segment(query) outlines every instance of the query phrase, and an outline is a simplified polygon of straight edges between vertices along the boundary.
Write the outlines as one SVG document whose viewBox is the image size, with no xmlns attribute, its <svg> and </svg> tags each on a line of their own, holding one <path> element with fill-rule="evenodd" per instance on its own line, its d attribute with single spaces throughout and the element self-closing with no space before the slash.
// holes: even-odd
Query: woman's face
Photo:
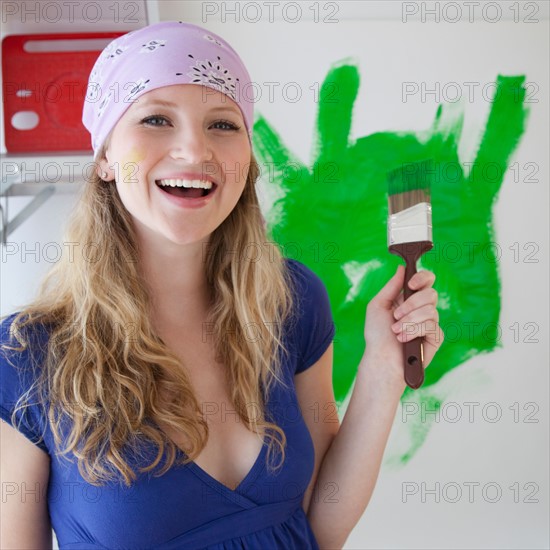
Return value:
<svg viewBox="0 0 550 550">
<path fill-rule="evenodd" d="M 237 203 L 245 186 L 251 155 L 250 145 L 240 108 L 228 96 L 212 89 L 192 84 L 181 84 L 156 89 L 139 97 L 124 114 L 113 129 L 106 153 L 109 176 L 115 178 L 121 200 L 133 218 L 138 236 L 160 244 L 159 239 L 178 244 L 187 244 L 203 241 L 225 220 Z"/>
</svg>

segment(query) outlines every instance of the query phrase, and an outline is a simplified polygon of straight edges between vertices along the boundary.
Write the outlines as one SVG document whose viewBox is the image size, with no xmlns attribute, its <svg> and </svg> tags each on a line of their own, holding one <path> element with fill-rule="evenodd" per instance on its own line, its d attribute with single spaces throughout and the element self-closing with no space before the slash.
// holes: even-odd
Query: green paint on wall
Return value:
<svg viewBox="0 0 550 550">
<path fill-rule="evenodd" d="M 399 259 L 388 253 L 386 232 L 387 212 L 386 173 L 402 164 L 430 157 L 435 160 L 437 175 L 432 191 L 434 249 L 422 258 L 422 266 L 436 273 L 435 287 L 439 294 L 440 323 L 446 334 L 446 339 L 427 371 L 423 392 L 427 401 L 435 399 L 427 390 L 448 372 L 478 354 L 489 352 L 500 346 L 497 333 L 500 310 L 500 282 L 494 244 L 497 240 L 493 227 L 492 210 L 512 156 L 526 127 L 528 110 L 525 106 L 525 76 L 497 76 L 495 94 L 487 121 L 474 159 L 459 160 L 458 153 L 464 115 L 457 105 L 439 105 L 431 128 L 421 132 L 381 132 L 350 140 L 353 108 L 361 81 L 357 68 L 343 61 L 330 69 L 321 90 L 311 166 L 306 166 L 285 146 L 282 138 L 261 115 L 254 125 L 254 148 L 259 161 L 269 167 L 270 186 L 274 186 L 277 196 L 266 216 L 273 240 L 279 244 L 286 255 L 303 262 L 320 276 L 327 288 L 336 325 L 333 384 L 337 401 L 341 404 L 351 388 L 364 348 L 363 326 L 366 305 L 394 272 Z M 410 450 L 401 457 L 405 463 L 421 445 L 429 430 L 411 424 L 411 432 L 417 432 Z M 408 399 L 411 390 L 407 389 L 402 399 Z"/>
</svg>

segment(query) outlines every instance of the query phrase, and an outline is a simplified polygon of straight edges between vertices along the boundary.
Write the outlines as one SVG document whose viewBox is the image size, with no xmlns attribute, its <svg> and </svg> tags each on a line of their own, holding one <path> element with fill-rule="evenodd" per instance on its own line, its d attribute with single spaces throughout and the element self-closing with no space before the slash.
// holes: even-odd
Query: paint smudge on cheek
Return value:
<svg viewBox="0 0 550 550">
<path fill-rule="evenodd" d="M 140 164 L 146 157 L 146 153 L 143 149 L 132 148 L 123 159 L 118 167 L 119 178 L 122 183 L 137 184 L 138 182 L 140 168 Z"/>
</svg>

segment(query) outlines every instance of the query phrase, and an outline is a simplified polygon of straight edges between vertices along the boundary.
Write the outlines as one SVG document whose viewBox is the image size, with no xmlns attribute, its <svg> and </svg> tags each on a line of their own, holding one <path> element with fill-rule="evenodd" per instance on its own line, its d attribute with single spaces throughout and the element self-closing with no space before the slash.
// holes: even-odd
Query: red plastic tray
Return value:
<svg viewBox="0 0 550 550">
<path fill-rule="evenodd" d="M 89 133 L 83 125 L 81 119 L 88 78 L 92 68 L 102 49 L 82 50 L 82 46 L 75 44 L 76 49 L 68 51 L 25 51 L 25 42 L 36 41 L 81 40 L 103 38 L 111 40 L 126 33 L 123 32 L 11 35 L 2 40 L 3 99 L 5 140 L 7 152 L 91 151 L 91 142 Z M 38 114 L 38 123 L 34 128 L 22 130 L 14 127 L 12 121 L 13 115 L 23 111 L 30 111 Z"/>
</svg>

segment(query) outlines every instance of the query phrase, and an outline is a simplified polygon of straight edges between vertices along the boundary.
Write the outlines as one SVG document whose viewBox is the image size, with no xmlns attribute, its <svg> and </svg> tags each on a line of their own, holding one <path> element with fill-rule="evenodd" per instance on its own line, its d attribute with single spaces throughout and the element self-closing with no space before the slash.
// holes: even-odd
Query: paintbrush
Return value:
<svg viewBox="0 0 550 550">
<path fill-rule="evenodd" d="M 405 260 L 406 264 L 404 287 L 404 300 L 408 299 L 414 292 L 408 284 L 412 276 L 417 272 L 416 265 L 421 255 L 433 248 L 432 229 L 432 221 L 430 195 L 431 184 L 434 174 L 432 159 L 422 161 L 405 164 L 387 173 L 389 214 L 388 221 L 388 246 L 391 253 L 401 256 Z M 418 389 L 424 382 L 423 347 L 423 340 L 420 336 L 403 343 L 404 377 L 406 384 L 413 389 Z"/>
</svg>

